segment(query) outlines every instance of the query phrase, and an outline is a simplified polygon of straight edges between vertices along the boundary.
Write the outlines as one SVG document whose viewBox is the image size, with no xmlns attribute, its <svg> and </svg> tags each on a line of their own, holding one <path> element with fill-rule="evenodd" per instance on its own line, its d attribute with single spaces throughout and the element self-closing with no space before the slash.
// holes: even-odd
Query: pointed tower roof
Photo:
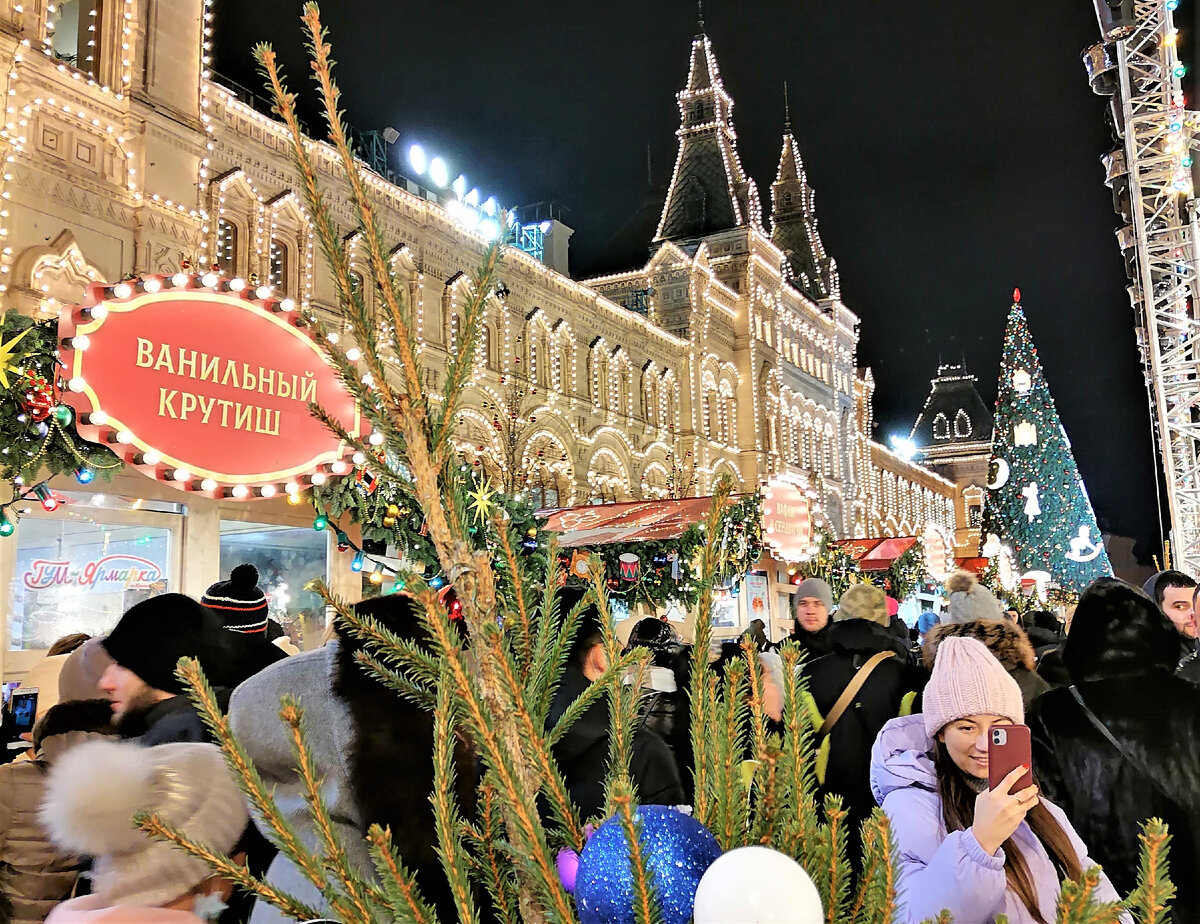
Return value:
<svg viewBox="0 0 1200 924">
<path fill-rule="evenodd" d="M 724 88 L 716 58 L 700 18 L 692 45 L 688 77 L 685 88 L 677 94 L 681 123 L 677 133 L 679 148 L 667 196 L 654 239 L 658 241 L 697 237 L 749 224 L 762 228 L 761 203 L 756 184 L 746 174 L 740 160 L 732 117 L 733 101 Z"/>
<path fill-rule="evenodd" d="M 938 455 L 939 451 L 969 444 L 990 443 L 993 435 L 993 416 L 977 391 L 977 378 L 966 370 L 965 362 L 939 365 L 936 377 L 931 380 L 931 390 L 910 434 L 910 438 L 922 453 Z"/>
<path fill-rule="evenodd" d="M 785 128 L 776 179 L 772 185 L 772 240 L 787 255 L 794 286 L 815 300 L 840 298 L 840 280 L 835 260 L 827 254 L 820 236 L 815 211 L 815 192 L 808 184 L 803 162 L 792 132 L 786 85 L 784 90 L 785 112 Z"/>
</svg>

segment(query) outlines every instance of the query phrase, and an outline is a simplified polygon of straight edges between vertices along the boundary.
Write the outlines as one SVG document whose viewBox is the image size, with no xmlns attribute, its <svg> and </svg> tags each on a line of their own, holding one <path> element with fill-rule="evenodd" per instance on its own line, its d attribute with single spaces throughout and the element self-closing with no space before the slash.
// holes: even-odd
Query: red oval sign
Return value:
<svg viewBox="0 0 1200 924">
<path fill-rule="evenodd" d="M 771 479 L 764 490 L 763 523 L 766 543 L 771 547 L 778 559 L 788 562 L 797 562 L 808 558 L 813 552 L 813 533 L 809 498 L 802 489 L 792 483 Z"/>
<path fill-rule="evenodd" d="M 309 333 L 297 326 L 302 322 L 291 300 L 271 298 L 210 275 L 178 274 L 172 277 L 149 276 L 111 286 L 92 285 L 87 303 L 61 312 L 62 359 L 68 380 L 64 398 L 79 414 L 78 429 L 85 438 L 108 444 L 126 462 L 179 487 L 219 496 L 272 496 L 282 484 L 341 466 L 349 448 L 308 412 L 312 401 L 329 411 L 354 436 L 359 436 L 360 419 L 355 403 Z"/>
</svg>

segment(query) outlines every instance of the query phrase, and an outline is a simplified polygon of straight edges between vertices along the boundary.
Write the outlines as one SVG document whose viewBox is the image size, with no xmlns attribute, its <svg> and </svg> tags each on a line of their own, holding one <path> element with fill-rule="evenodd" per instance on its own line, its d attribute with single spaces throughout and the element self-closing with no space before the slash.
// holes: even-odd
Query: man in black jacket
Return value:
<svg viewBox="0 0 1200 924">
<path fill-rule="evenodd" d="M 554 746 L 553 753 L 563 773 L 571 797 L 585 819 L 599 815 L 604 809 L 604 786 L 610 754 L 610 717 L 608 696 L 603 694 L 576 720 Z M 641 804 L 684 804 L 685 797 L 674 757 L 662 738 L 642 726 L 633 737 L 630 770 Z M 599 617 L 594 606 L 586 611 L 575 639 L 564 675 L 548 715 L 547 728 L 553 728 L 570 704 L 607 670 L 608 664 Z M 560 608 L 564 613 L 572 609 L 579 597 L 572 587 L 560 593 Z"/>
<path fill-rule="evenodd" d="M 1200 689 L 1173 675 L 1178 657 L 1178 633 L 1151 598 L 1115 579 L 1099 579 L 1082 594 L 1063 648 L 1063 660 L 1083 706 L 1069 688 L 1052 690 L 1039 697 L 1026 717 L 1033 734 L 1034 769 L 1046 797 L 1061 807 L 1119 892 L 1126 894 L 1134 888 L 1139 869 L 1139 828 L 1150 816 L 1166 820 L 1171 833 L 1170 874 L 1178 890 L 1173 920 L 1200 921 Z"/>
<path fill-rule="evenodd" d="M 827 718 L 842 694 L 873 657 L 883 652 L 890 656 L 874 664 L 868 677 L 828 734 L 830 743 L 823 793 L 840 794 L 849 813 L 847 824 L 852 836 L 848 854 L 853 858 L 860 855 L 857 845 L 858 828 L 876 805 L 870 789 L 869 774 L 871 748 L 882 726 L 901 712 L 905 695 L 921 688 L 921 673 L 908 662 L 908 646 L 891 631 L 884 591 L 869 584 L 858 584 L 850 587 L 842 597 L 829 636 L 830 652 L 805 666 L 809 690 L 821 715 Z"/>
<path fill-rule="evenodd" d="M 113 661 L 102 674 L 99 686 L 111 703 L 115 721 L 123 738 L 135 738 L 146 746 L 175 742 L 197 742 L 213 740 L 174 672 L 181 656 L 197 657 L 224 710 L 233 687 L 267 664 L 260 651 L 276 646 L 228 631 L 210 610 L 183 594 L 156 595 L 131 607 L 101 644 Z"/>
</svg>

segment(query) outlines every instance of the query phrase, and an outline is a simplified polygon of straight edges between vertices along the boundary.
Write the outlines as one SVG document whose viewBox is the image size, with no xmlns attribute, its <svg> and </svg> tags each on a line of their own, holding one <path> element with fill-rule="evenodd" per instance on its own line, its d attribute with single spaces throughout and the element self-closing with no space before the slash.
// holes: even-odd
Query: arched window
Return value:
<svg viewBox="0 0 1200 924">
<path fill-rule="evenodd" d="M 290 265 L 288 244 L 281 240 L 272 236 L 269 247 L 269 280 L 277 295 L 289 294 Z"/>
<path fill-rule="evenodd" d="M 239 238 L 237 226 L 232 222 L 221 217 L 217 222 L 216 261 L 222 273 L 227 276 L 234 276 L 237 272 L 237 263 Z"/>
<path fill-rule="evenodd" d="M 482 365 L 489 369 L 495 369 L 494 361 L 492 329 L 489 325 L 485 324 L 481 326 L 480 346 Z"/>
<path fill-rule="evenodd" d="M 957 438 L 967 438 L 971 436 L 973 431 L 972 425 L 969 417 L 962 408 L 960 409 L 955 417 L 954 426 L 954 436 Z"/>
<path fill-rule="evenodd" d="M 792 194 L 789 192 L 785 192 L 783 202 L 785 208 L 790 208 L 792 203 Z"/>
<path fill-rule="evenodd" d="M 950 439 L 950 424 L 948 419 L 945 414 L 939 412 L 935 417 L 933 423 L 933 433 L 934 439 Z"/>
</svg>

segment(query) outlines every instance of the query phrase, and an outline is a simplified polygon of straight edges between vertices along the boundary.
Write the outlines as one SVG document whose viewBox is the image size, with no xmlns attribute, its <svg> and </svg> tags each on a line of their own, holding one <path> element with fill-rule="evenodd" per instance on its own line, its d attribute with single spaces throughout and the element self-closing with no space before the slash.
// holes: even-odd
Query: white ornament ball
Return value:
<svg viewBox="0 0 1200 924">
<path fill-rule="evenodd" d="M 788 856 L 764 846 L 748 846 L 729 851 L 717 859 L 704 874 L 697 889 L 694 908 L 694 924 L 824 924 L 824 915 L 817 889 L 803 868 Z"/>
</svg>

